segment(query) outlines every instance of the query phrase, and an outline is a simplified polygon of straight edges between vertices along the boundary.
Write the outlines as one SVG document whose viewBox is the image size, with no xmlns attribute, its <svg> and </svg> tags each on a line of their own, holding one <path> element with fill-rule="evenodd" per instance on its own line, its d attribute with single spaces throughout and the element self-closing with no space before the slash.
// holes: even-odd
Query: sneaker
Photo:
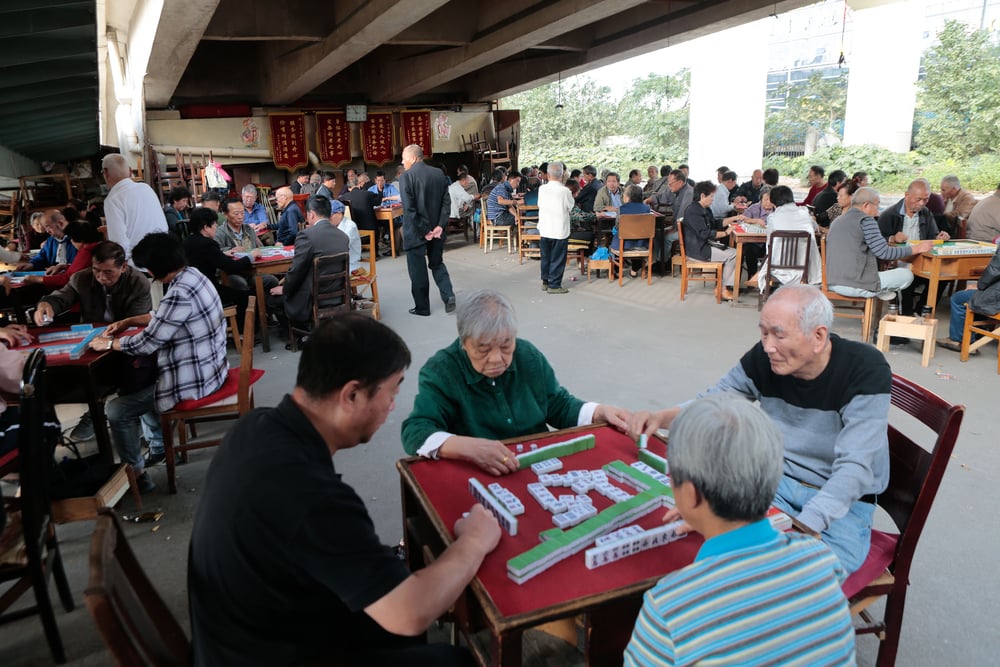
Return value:
<svg viewBox="0 0 1000 667">
<path fill-rule="evenodd" d="M 89 440 L 95 437 L 95 431 L 92 418 L 88 410 L 82 415 L 77 425 L 71 430 L 70 437 L 76 441 L 84 441 Z"/>
<path fill-rule="evenodd" d="M 547 294 L 565 294 L 570 293 L 568 289 L 564 287 L 558 287 L 554 288 L 550 286 L 547 290 Z"/>
<path fill-rule="evenodd" d="M 449 314 L 454 312 L 456 309 L 456 301 L 454 296 L 446 301 L 445 312 Z"/>
<path fill-rule="evenodd" d="M 144 468 L 149 468 L 157 465 L 165 461 L 165 452 L 161 452 L 157 453 L 150 452 L 148 456 L 144 462 Z"/>
<path fill-rule="evenodd" d="M 152 480 L 147 471 L 144 470 L 136 479 L 140 493 L 144 495 L 156 490 L 156 485 Z"/>
<path fill-rule="evenodd" d="M 541 290 L 544 292 L 548 291 L 548 284 L 544 282 L 543 282 L 541 286 Z"/>
</svg>

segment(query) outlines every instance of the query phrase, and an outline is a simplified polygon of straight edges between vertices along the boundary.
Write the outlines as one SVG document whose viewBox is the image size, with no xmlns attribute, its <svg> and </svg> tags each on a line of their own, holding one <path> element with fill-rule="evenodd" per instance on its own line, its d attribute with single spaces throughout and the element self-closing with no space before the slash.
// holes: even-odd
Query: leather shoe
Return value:
<svg viewBox="0 0 1000 667">
<path fill-rule="evenodd" d="M 456 310 L 456 301 L 454 297 L 451 297 L 446 303 L 445 312 L 450 314 Z"/>
<path fill-rule="evenodd" d="M 424 316 L 430 316 L 430 312 L 422 312 L 418 311 L 415 307 L 409 309 L 408 312 L 413 315 Z"/>
</svg>

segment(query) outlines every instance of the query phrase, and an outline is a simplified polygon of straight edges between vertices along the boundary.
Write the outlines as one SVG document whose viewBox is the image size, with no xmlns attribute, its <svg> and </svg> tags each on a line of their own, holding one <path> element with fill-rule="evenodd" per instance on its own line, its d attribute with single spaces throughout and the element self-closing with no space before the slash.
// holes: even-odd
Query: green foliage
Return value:
<svg viewBox="0 0 1000 667">
<path fill-rule="evenodd" d="M 612 100 L 609 87 L 597 85 L 587 77 L 574 77 L 559 84 L 548 84 L 500 100 L 501 109 L 520 109 L 520 164 L 526 165 L 559 159 L 574 167 L 592 164 L 617 170 L 624 176 L 634 167 L 644 172 L 649 164 L 659 165 L 666 161 L 673 164 L 686 159 L 688 138 L 688 93 L 691 75 L 686 70 L 674 75 L 649 74 L 645 79 L 635 79 L 619 103 Z M 608 141 L 609 136 L 619 141 Z"/>
<path fill-rule="evenodd" d="M 774 167 L 785 177 L 799 178 L 803 184 L 810 165 L 817 164 L 828 170 L 843 169 L 849 176 L 856 171 L 865 171 L 869 173 L 872 186 L 884 192 L 903 192 L 913 179 L 923 177 L 930 181 L 933 190 L 937 191 L 942 177 L 953 174 L 958 176 L 964 188 L 974 191 L 989 192 L 994 190 L 1000 177 L 1000 154 L 986 154 L 965 160 L 939 160 L 914 152 L 899 154 L 877 146 L 868 145 L 864 146 L 843 146 L 821 149 L 812 155 L 792 158 L 771 155 L 764 159 L 764 168 Z"/>
<path fill-rule="evenodd" d="M 784 84 L 777 90 L 785 100 L 785 108 L 767 111 L 765 118 L 765 147 L 800 144 L 804 143 L 807 131 L 812 128 L 818 131 L 841 135 L 846 106 L 847 86 L 847 71 L 841 71 L 836 77 L 824 77 L 822 72 L 814 72 L 805 81 Z"/>
<path fill-rule="evenodd" d="M 938 36 L 939 43 L 924 53 L 923 65 L 926 75 L 919 83 L 917 105 L 919 115 L 916 141 L 919 151 L 941 158 L 964 158 L 1000 150 L 1000 47 L 991 43 L 989 31 L 983 30 L 969 30 L 965 24 L 950 19 Z"/>
</svg>

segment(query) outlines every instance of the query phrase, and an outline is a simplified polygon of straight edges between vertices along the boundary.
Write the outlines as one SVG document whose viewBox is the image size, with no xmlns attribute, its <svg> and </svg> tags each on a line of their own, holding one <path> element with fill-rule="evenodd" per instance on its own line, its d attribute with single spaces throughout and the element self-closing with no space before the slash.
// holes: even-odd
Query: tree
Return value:
<svg viewBox="0 0 1000 667">
<path fill-rule="evenodd" d="M 990 34 L 984 30 L 971 30 L 964 24 L 950 19 L 938 36 L 938 44 L 925 52 L 923 59 L 924 78 L 919 82 L 917 104 L 919 119 L 916 140 L 918 150 L 938 157 L 963 158 L 993 152 L 1000 148 L 1000 49 L 990 41 Z"/>
<path fill-rule="evenodd" d="M 621 133 L 631 135 L 650 151 L 652 160 L 668 157 L 681 160 L 687 153 L 689 134 L 689 105 L 690 71 L 685 69 L 673 75 L 648 74 L 646 78 L 633 80 L 630 88 L 619 103 L 616 116 L 621 127 Z"/>
<path fill-rule="evenodd" d="M 784 108 L 773 109 L 773 100 L 765 119 L 765 146 L 770 147 L 804 143 L 807 134 L 811 128 L 820 134 L 842 135 L 842 124 L 846 109 L 847 85 L 847 73 L 843 71 L 834 76 L 824 76 L 824 72 L 815 71 L 805 81 L 782 84 L 778 89 L 778 96 L 784 99 Z"/>
</svg>

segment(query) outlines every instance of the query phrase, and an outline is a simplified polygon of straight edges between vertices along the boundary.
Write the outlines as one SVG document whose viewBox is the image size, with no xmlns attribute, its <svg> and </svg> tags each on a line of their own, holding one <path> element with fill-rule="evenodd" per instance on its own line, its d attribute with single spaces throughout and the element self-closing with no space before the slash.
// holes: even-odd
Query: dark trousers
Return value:
<svg viewBox="0 0 1000 667">
<path fill-rule="evenodd" d="M 237 326 L 240 333 L 242 333 L 245 320 L 245 313 L 248 305 L 249 291 L 236 289 L 226 285 L 219 284 L 217 287 L 220 299 L 224 306 L 229 305 L 235 305 L 237 310 Z"/>
<path fill-rule="evenodd" d="M 440 238 L 431 240 L 422 245 L 406 250 L 407 267 L 411 283 L 411 293 L 413 297 L 415 309 L 418 313 L 426 314 L 430 312 L 429 293 L 429 281 L 427 273 L 429 269 L 440 292 L 441 298 L 445 303 L 454 298 L 454 292 L 448 271 L 443 262 L 443 255 L 445 235 Z"/>
<path fill-rule="evenodd" d="M 540 265 L 541 282 L 551 288 L 560 288 L 567 259 L 568 239 L 557 239 L 541 237 L 540 246 L 541 250 Z"/>
<path fill-rule="evenodd" d="M 910 286 L 901 291 L 901 301 L 900 314 L 908 316 L 919 315 L 924 305 L 929 305 L 936 306 L 940 293 L 928 294 L 930 286 L 928 280 L 919 276 L 915 276 Z M 945 283 L 939 283 L 938 288 L 938 293 L 940 291 Z"/>
</svg>

